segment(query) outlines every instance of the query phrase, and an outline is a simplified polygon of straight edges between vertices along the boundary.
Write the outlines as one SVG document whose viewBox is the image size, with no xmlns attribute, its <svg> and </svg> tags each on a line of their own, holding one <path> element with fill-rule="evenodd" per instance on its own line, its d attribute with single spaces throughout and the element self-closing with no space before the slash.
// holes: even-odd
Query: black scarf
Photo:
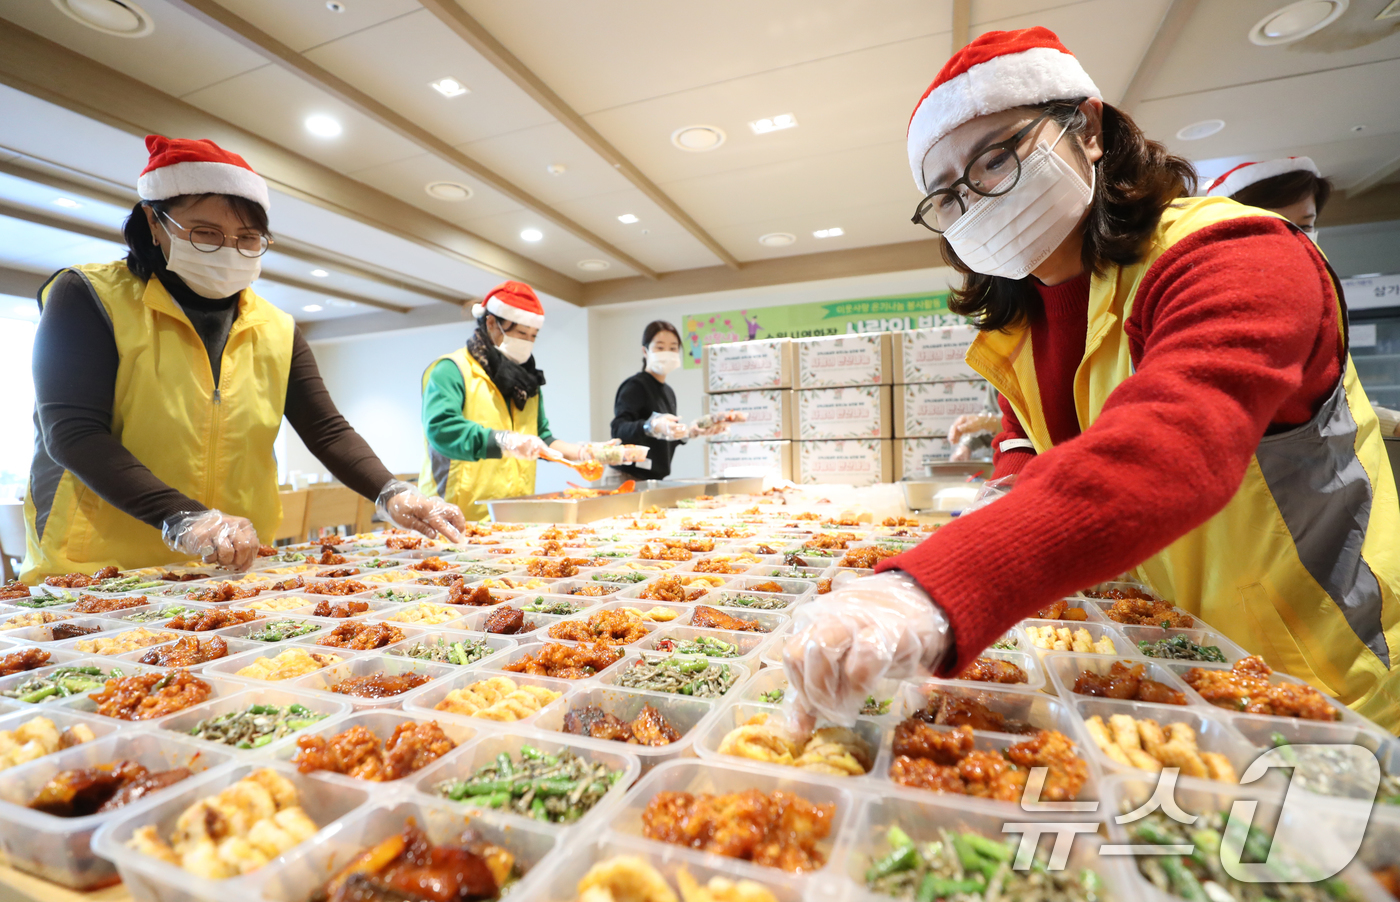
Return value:
<svg viewBox="0 0 1400 902">
<path fill-rule="evenodd" d="M 504 355 L 497 349 L 486 331 L 485 315 L 477 323 L 477 329 L 468 339 L 466 347 L 471 356 L 480 364 L 505 399 L 518 409 L 523 409 L 530 398 L 538 394 L 541 386 L 546 382 L 544 373 L 536 367 L 533 355 L 523 364 L 518 364 Z"/>
</svg>

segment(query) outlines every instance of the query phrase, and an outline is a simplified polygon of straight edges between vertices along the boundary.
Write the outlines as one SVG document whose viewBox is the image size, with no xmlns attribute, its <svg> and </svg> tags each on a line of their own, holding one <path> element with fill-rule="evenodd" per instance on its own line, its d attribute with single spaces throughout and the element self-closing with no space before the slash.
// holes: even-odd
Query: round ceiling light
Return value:
<svg viewBox="0 0 1400 902">
<path fill-rule="evenodd" d="M 1183 127 L 1175 134 L 1179 140 L 1199 140 L 1219 133 L 1225 126 L 1225 122 L 1220 119 L 1209 119 L 1196 122 Z"/>
<path fill-rule="evenodd" d="M 86 26 L 109 35 L 131 38 L 147 36 L 154 30 L 154 23 L 150 16 L 135 3 L 130 0 L 52 0 L 53 4 L 67 16 Z"/>
<path fill-rule="evenodd" d="M 312 134 L 318 137 L 327 138 L 337 137 L 342 133 L 343 129 L 340 123 L 332 117 L 321 114 L 315 114 L 308 117 L 304 123 L 306 129 Z"/>
<path fill-rule="evenodd" d="M 533 243 L 542 240 L 543 234 L 540 230 L 533 228 L 526 228 L 520 232 L 520 238 L 525 241 Z"/>
<path fill-rule="evenodd" d="M 787 247 L 796 241 L 796 236 L 790 233 L 779 233 L 770 233 L 759 237 L 758 242 L 763 246 L 771 248 Z"/>
<path fill-rule="evenodd" d="M 611 265 L 609 261 L 600 259 L 586 259 L 578 262 L 577 267 L 581 270 L 587 272 L 600 272 L 609 269 Z"/>
<path fill-rule="evenodd" d="M 1249 32 L 1249 40 L 1257 46 L 1276 46 L 1295 42 L 1317 32 L 1331 24 L 1345 12 L 1350 0 L 1299 0 L 1274 11 L 1257 22 Z"/>
<path fill-rule="evenodd" d="M 726 138 L 725 132 L 717 127 L 707 126 L 689 126 L 678 129 L 672 133 L 671 138 L 673 145 L 682 150 L 689 152 L 706 152 L 717 148 L 723 144 Z"/>
<path fill-rule="evenodd" d="M 425 184 L 425 192 L 435 199 L 452 202 L 464 201 L 472 197 L 473 193 L 472 188 L 459 183 L 448 181 L 438 181 Z"/>
</svg>

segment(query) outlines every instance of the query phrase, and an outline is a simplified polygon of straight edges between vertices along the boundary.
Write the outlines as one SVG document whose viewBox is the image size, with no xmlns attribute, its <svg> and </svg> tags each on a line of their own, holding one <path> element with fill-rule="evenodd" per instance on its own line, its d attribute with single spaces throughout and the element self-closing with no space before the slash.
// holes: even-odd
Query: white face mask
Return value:
<svg viewBox="0 0 1400 902">
<path fill-rule="evenodd" d="M 202 297 L 210 299 L 222 299 L 238 293 L 247 288 L 260 276 L 262 257 L 250 258 L 240 254 L 236 248 L 226 246 L 209 253 L 202 252 L 194 248 L 187 238 L 172 234 L 162 223 L 161 227 L 165 230 L 171 241 L 166 268 L 180 277 L 191 290 Z"/>
<path fill-rule="evenodd" d="M 1066 132 L 1063 128 L 1053 144 L 1038 143 L 1036 149 L 1022 161 L 1020 180 L 1007 194 L 980 198 L 943 234 L 963 263 L 979 274 L 1022 280 L 1048 258 L 1072 232 L 1089 206 L 1093 193 L 1093 183 L 1087 184 L 1069 162 L 1052 151 Z"/>
<path fill-rule="evenodd" d="M 678 369 L 682 363 L 679 352 L 671 351 L 656 351 L 647 350 L 647 369 L 652 372 L 664 376 Z"/>
<path fill-rule="evenodd" d="M 514 337 L 506 334 L 497 349 L 505 356 L 518 364 L 524 364 L 532 355 L 534 342 Z"/>
<path fill-rule="evenodd" d="M 1304 234 L 1317 246 L 1320 247 L 1320 229 L 1314 227 L 1304 230 Z"/>
</svg>

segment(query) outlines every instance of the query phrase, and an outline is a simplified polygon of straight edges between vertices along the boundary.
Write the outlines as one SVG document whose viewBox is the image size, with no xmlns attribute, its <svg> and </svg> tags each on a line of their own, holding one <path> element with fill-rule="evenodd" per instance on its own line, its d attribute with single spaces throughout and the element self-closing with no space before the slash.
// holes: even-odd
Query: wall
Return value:
<svg viewBox="0 0 1400 902">
<path fill-rule="evenodd" d="M 622 305 L 588 308 L 588 333 L 591 346 L 592 421 L 604 438 L 612 417 L 612 407 L 617 385 L 641 368 L 641 338 L 645 325 L 655 319 L 665 319 L 681 327 L 684 315 L 747 307 L 751 309 L 794 303 L 823 302 L 941 290 L 949 286 L 951 278 L 959 278 L 950 268 L 938 268 L 678 297 Z M 686 421 L 700 416 L 704 388 L 701 369 L 679 369 L 667 378 L 676 394 L 679 416 Z M 705 476 L 704 439 L 679 447 L 673 460 L 672 477 L 684 478 Z"/>
<path fill-rule="evenodd" d="M 1371 273 L 1386 274 L 1400 272 L 1400 221 L 1388 221 L 1340 226 L 1327 226 L 1325 211 L 1321 219 L 1319 245 L 1339 275 L 1344 278 Z"/>
<path fill-rule="evenodd" d="M 419 472 L 425 445 L 419 417 L 422 372 L 433 359 L 463 345 L 473 325 L 469 321 L 445 325 L 310 341 L 325 382 L 342 413 L 394 473 Z M 547 319 L 535 347 L 536 360 L 548 379 L 543 391 L 550 427 L 557 438 L 574 441 L 606 437 L 606 420 L 599 435 L 591 435 L 588 395 L 588 317 L 583 309 L 542 297 Z M 326 469 L 314 458 L 284 421 L 286 469 L 319 474 Z M 543 463 L 537 467 L 537 492 L 562 490 L 574 472 L 557 464 Z"/>
</svg>

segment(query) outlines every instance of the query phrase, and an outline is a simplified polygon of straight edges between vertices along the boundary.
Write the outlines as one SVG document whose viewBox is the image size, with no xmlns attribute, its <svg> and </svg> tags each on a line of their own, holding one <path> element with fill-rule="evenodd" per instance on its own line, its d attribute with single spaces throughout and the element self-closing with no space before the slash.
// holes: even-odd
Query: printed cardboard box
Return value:
<svg viewBox="0 0 1400 902">
<path fill-rule="evenodd" d="M 847 439 L 841 440 L 795 442 L 795 466 L 798 475 L 795 481 L 806 484 L 848 484 L 860 486 L 893 481 L 893 441 L 889 439 Z"/>
<path fill-rule="evenodd" d="M 927 467 L 931 464 L 948 461 L 955 446 L 942 437 L 926 437 L 922 438 L 901 438 L 894 441 L 895 455 L 894 472 L 898 480 L 921 479 L 928 476 Z"/>
<path fill-rule="evenodd" d="M 793 439 L 793 390 L 774 389 L 704 395 L 702 404 L 703 412 L 707 414 L 723 411 L 742 411 L 748 415 L 747 421 L 731 423 L 728 432 L 710 438 L 711 441 L 767 441 Z"/>
<path fill-rule="evenodd" d="M 895 437 L 944 437 L 955 418 L 964 414 L 987 412 L 993 409 L 989 390 L 985 381 L 972 381 L 913 384 L 896 387 L 894 393 Z"/>
<path fill-rule="evenodd" d="M 791 388 L 793 384 L 792 341 L 783 338 L 705 345 L 702 367 L 707 392 L 727 392 L 757 389 Z"/>
<path fill-rule="evenodd" d="M 880 385 L 801 390 L 796 391 L 797 438 L 803 441 L 857 438 L 887 438 L 892 436 L 892 404 L 891 387 Z"/>
<path fill-rule="evenodd" d="M 767 441 L 763 442 L 707 442 L 707 478 L 770 476 L 791 480 L 792 476 L 791 441 Z"/>
<path fill-rule="evenodd" d="M 973 381 L 981 378 L 963 358 L 976 335 L 976 329 L 970 325 L 912 330 L 894 334 L 892 341 L 894 355 L 893 362 L 894 380 L 898 384 L 963 381 Z"/>
<path fill-rule="evenodd" d="M 891 337 L 889 333 L 869 333 L 794 340 L 796 374 L 795 387 L 801 389 L 888 384 L 892 382 L 892 364 Z"/>
</svg>

